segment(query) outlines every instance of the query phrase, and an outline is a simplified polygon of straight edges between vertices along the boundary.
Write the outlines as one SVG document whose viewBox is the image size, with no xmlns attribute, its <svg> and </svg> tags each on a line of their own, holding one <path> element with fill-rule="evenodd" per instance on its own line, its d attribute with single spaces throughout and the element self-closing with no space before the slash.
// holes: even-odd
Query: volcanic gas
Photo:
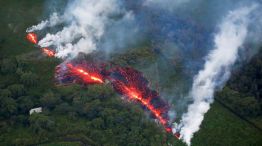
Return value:
<svg viewBox="0 0 262 146">
<path fill-rule="evenodd" d="M 159 95 L 156 91 L 152 90 L 148 87 L 148 81 L 143 77 L 142 73 L 130 67 L 116 67 L 110 70 L 111 74 L 108 78 L 114 88 L 120 95 L 124 95 L 125 96 L 129 99 L 135 101 L 139 103 L 151 112 L 153 117 L 159 120 L 160 123 L 165 127 L 166 131 L 170 132 L 171 130 L 169 123 L 168 124 L 169 119 L 167 114 L 169 110 L 169 106 L 165 101 L 161 99 Z"/>
<path fill-rule="evenodd" d="M 160 124 L 164 127 L 167 132 L 171 132 L 171 121 L 174 119 L 169 119 L 168 113 L 170 109 L 170 105 L 160 97 L 159 93 L 154 90 L 150 89 L 149 85 L 149 81 L 144 77 L 142 73 L 130 67 L 123 67 L 117 66 L 106 69 L 104 65 L 97 63 L 90 62 L 84 61 L 75 61 L 71 60 L 63 63 L 56 67 L 56 72 L 55 77 L 58 82 L 63 85 L 75 83 L 87 85 L 96 84 L 104 84 L 106 79 L 109 81 L 117 93 L 125 97 L 130 101 L 133 101 L 140 104 L 144 108 L 150 112 L 153 118 L 158 120 Z M 56 52 L 48 48 L 42 48 L 42 52 L 49 57 L 54 57 Z M 29 41 L 35 44 L 32 40 L 36 40 L 37 35 L 33 33 L 28 34 Z"/>
</svg>

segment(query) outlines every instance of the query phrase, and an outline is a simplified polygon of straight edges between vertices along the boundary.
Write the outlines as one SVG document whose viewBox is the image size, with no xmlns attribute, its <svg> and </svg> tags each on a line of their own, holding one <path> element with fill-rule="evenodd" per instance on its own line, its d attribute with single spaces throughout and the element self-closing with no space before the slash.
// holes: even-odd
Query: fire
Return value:
<svg viewBox="0 0 262 146">
<path fill-rule="evenodd" d="M 28 41 L 34 44 L 37 44 L 38 43 L 37 36 L 36 34 L 31 32 L 32 33 L 28 33 L 26 37 Z"/>
<path fill-rule="evenodd" d="M 159 121 L 160 124 L 164 127 L 167 132 L 172 132 L 171 126 L 169 124 L 168 112 L 170 108 L 168 104 L 161 99 L 159 95 L 156 91 L 152 90 L 148 87 L 148 81 L 143 77 L 142 73 L 134 69 L 129 67 L 125 68 L 121 67 L 115 67 L 107 70 L 103 67 L 88 63 L 85 62 L 76 64 L 73 60 L 69 63 L 59 65 L 56 69 L 56 78 L 59 84 L 63 83 L 73 83 L 98 84 L 104 84 L 106 79 L 111 82 L 114 89 L 120 94 L 125 96 L 131 100 L 136 101 L 151 112 L 152 116 Z M 37 36 L 35 33 L 28 33 L 27 38 L 31 43 L 36 44 L 38 43 Z M 48 48 L 42 48 L 43 53 L 50 57 L 54 57 L 56 54 L 56 52 Z M 179 138 L 180 136 L 179 134 L 175 134 L 175 137 Z"/>
<path fill-rule="evenodd" d="M 44 48 L 43 47 L 42 52 L 45 54 L 49 57 L 54 57 L 55 55 L 55 51 L 52 50 L 48 48 Z"/>
<path fill-rule="evenodd" d="M 104 81 L 103 77 L 99 72 L 95 72 L 95 70 L 94 68 L 91 72 L 91 70 L 86 70 L 82 67 L 78 66 L 74 66 L 70 63 L 68 63 L 67 66 L 72 75 L 75 76 L 80 79 L 84 81 L 84 83 L 93 84 L 100 84 L 104 83 Z"/>
<path fill-rule="evenodd" d="M 123 95 L 132 100 L 134 100 L 138 102 L 151 112 L 152 114 L 165 128 L 167 132 L 171 132 L 171 129 L 168 123 L 168 118 L 167 114 L 169 109 L 168 105 L 160 98 L 157 92 L 150 89 L 149 89 L 148 85 L 148 81 L 143 77 L 141 73 L 131 68 L 125 68 L 117 67 L 111 71 L 111 76 L 108 78 L 115 89 L 119 94 Z"/>
<path fill-rule="evenodd" d="M 146 108 L 152 112 L 155 117 L 159 120 L 162 125 L 166 125 L 167 121 L 161 117 L 161 112 L 154 108 L 155 107 L 150 104 L 150 100 L 149 99 L 151 98 L 147 99 L 143 99 L 137 91 L 132 90 L 132 88 L 123 87 L 125 88 L 123 89 L 126 90 L 125 92 L 129 98 L 138 100 L 141 104 L 145 106 Z"/>
</svg>

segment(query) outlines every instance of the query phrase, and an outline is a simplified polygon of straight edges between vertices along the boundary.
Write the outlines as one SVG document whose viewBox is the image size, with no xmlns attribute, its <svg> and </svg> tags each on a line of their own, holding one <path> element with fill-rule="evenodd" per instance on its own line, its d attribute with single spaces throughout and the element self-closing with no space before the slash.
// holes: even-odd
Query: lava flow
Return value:
<svg viewBox="0 0 262 146">
<path fill-rule="evenodd" d="M 134 99 L 138 101 L 149 110 L 152 112 L 155 117 L 159 120 L 162 125 L 166 125 L 167 121 L 161 116 L 161 111 L 157 109 L 152 105 L 150 103 L 150 98 L 148 99 L 144 99 L 139 92 L 140 91 L 136 91 L 135 88 L 131 87 L 129 88 L 124 85 L 120 86 L 122 87 L 124 94 L 128 96 L 129 98 Z"/>
<path fill-rule="evenodd" d="M 38 43 L 37 36 L 36 34 L 31 32 L 32 33 L 28 33 L 26 37 L 28 41 L 29 41 L 34 44 L 37 44 Z"/>
<path fill-rule="evenodd" d="M 79 63 L 70 62 L 57 67 L 56 74 L 56 79 L 61 83 L 73 83 L 96 84 L 101 84 L 105 83 L 105 79 L 108 79 L 111 83 L 114 89 L 121 95 L 123 95 L 129 99 L 137 102 L 141 104 L 145 108 L 150 111 L 153 117 L 158 120 L 160 124 L 164 127 L 167 132 L 171 132 L 171 128 L 168 115 L 168 112 L 170 109 L 169 105 L 161 99 L 159 95 L 156 91 L 152 90 L 148 87 L 148 81 L 143 77 L 142 73 L 132 68 L 128 67 L 124 68 L 125 67 L 115 67 L 107 71 L 102 67 L 98 67 L 97 65 L 85 62 Z M 28 33 L 27 39 L 34 44 L 37 44 L 37 35 L 34 33 Z M 42 52 L 49 57 L 54 57 L 56 53 L 52 50 L 48 48 L 42 48 Z"/>
<path fill-rule="evenodd" d="M 167 132 L 171 132 L 171 129 L 168 123 L 169 119 L 167 114 L 169 110 L 169 108 L 168 104 L 163 101 L 159 96 L 157 92 L 150 89 L 149 89 L 148 85 L 148 81 L 143 77 L 141 73 L 131 68 L 125 68 L 117 67 L 113 69 L 112 68 L 111 74 L 108 78 L 116 91 L 120 94 L 125 96 L 130 99 L 138 102 L 141 104 L 152 113 L 153 117 L 154 117 L 159 120 L 159 121 L 165 128 Z"/>
<path fill-rule="evenodd" d="M 86 64 L 82 66 L 80 65 L 74 66 L 74 65 L 70 63 L 66 64 L 66 65 L 69 70 L 70 74 L 75 77 L 79 80 L 81 80 L 86 84 L 102 84 L 104 83 L 104 79 L 102 75 L 101 75 L 99 70 L 95 66 L 90 64 Z"/>
<path fill-rule="evenodd" d="M 37 39 L 37 35 L 35 33 L 31 32 L 32 33 L 28 33 L 26 37 L 28 41 L 34 44 L 37 44 L 38 40 Z M 42 48 L 42 52 L 49 57 L 54 57 L 55 55 L 55 51 L 52 50 L 48 48 Z"/>
<path fill-rule="evenodd" d="M 48 48 L 44 48 L 43 47 L 42 52 L 45 54 L 49 57 L 54 57 L 55 55 L 55 51 L 52 50 Z"/>
</svg>

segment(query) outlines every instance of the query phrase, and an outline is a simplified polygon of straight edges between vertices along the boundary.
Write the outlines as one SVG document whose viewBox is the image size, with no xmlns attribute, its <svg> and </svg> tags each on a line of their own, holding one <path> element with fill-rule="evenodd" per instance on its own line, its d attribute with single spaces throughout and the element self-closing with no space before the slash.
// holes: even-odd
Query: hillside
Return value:
<svg viewBox="0 0 262 146">
<path fill-rule="evenodd" d="M 53 146 L 58 145 L 75 146 L 79 145 L 110 146 L 121 146 L 125 145 L 132 146 L 167 146 L 171 145 L 180 146 L 184 146 L 185 144 L 165 132 L 162 127 L 151 120 L 140 106 L 135 104 L 123 101 L 113 90 L 111 86 L 107 85 L 83 86 L 79 85 L 59 86 L 54 85 L 54 76 L 55 68 L 62 60 L 43 57 L 38 49 L 25 40 L 25 29 L 29 26 L 39 21 L 44 8 L 44 2 L 41 0 L 12 0 L 8 1 L 0 0 L 0 14 L 1 18 L 0 29 L 0 139 L 0 145 L 34 145 Z M 254 127 L 226 108 L 219 103 L 215 102 L 205 118 L 200 130 L 193 139 L 192 146 L 207 145 L 217 146 L 232 145 L 244 146 L 251 145 L 262 145 L 262 131 Z M 244 66 L 244 73 L 235 73 L 244 78 L 248 78 L 246 82 L 238 83 L 235 74 L 223 91 L 218 93 L 218 97 L 231 108 L 253 122 L 257 125 L 261 124 L 258 119 L 261 117 L 261 89 L 253 86 L 260 86 L 261 80 L 257 81 L 261 75 L 261 69 L 255 73 L 252 69 L 261 66 L 261 57 L 255 56 L 253 60 Z M 145 42 L 141 48 L 125 53 L 111 60 L 115 63 L 133 66 L 136 68 L 143 68 L 147 63 L 156 60 L 154 52 Z M 38 114 L 28 115 L 31 108 L 43 106 L 43 113 Z M 235 97 L 229 103 L 225 97 L 232 96 L 249 97 L 245 100 L 235 101 Z M 179 72 L 174 74 L 168 83 L 173 82 L 180 79 Z M 254 101 L 259 101 L 259 105 L 253 105 Z M 248 107 L 251 105 L 255 107 Z"/>
</svg>

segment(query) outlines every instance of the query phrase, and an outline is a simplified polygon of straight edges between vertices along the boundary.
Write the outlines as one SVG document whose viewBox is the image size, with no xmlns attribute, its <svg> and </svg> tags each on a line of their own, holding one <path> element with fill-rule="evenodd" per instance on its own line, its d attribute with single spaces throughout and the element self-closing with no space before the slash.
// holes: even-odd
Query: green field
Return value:
<svg viewBox="0 0 262 146">
<path fill-rule="evenodd" d="M 61 146 L 77 146 L 83 143 L 90 145 L 117 146 L 146 146 L 150 145 L 155 146 L 164 145 L 184 146 L 184 144 L 173 137 L 172 135 L 166 134 L 162 128 L 146 117 L 144 112 L 139 106 L 123 102 L 113 91 L 109 85 L 102 86 L 82 87 L 75 85 L 64 87 L 59 87 L 55 86 L 53 80 L 54 68 L 60 61 L 56 59 L 50 59 L 42 57 L 40 51 L 25 40 L 25 29 L 41 20 L 42 17 L 44 0 L 0 0 L 0 15 L 1 19 L 0 28 L 0 64 L 2 69 L 6 60 L 9 68 L 7 70 L 0 73 L 0 104 L 1 109 L 0 114 L 0 145 L 20 145 Z M 192 142 L 192 146 L 262 146 L 262 132 L 237 116 L 219 104 L 215 102 L 210 110 L 206 115 L 200 131 L 197 132 Z M 141 58 L 146 57 L 148 61 L 152 61 L 155 57 L 150 55 L 146 49 L 140 49 L 130 57 Z M 44 112 L 40 114 L 29 116 L 28 109 L 44 105 Z M 21 79 L 29 72 L 37 77 L 31 83 L 27 83 Z M 127 64 L 125 59 L 131 56 L 129 52 L 121 57 L 117 58 L 120 63 Z M 19 91 L 13 92 L 12 85 L 19 85 Z M 20 74 L 18 70 L 23 70 Z"/>
</svg>

